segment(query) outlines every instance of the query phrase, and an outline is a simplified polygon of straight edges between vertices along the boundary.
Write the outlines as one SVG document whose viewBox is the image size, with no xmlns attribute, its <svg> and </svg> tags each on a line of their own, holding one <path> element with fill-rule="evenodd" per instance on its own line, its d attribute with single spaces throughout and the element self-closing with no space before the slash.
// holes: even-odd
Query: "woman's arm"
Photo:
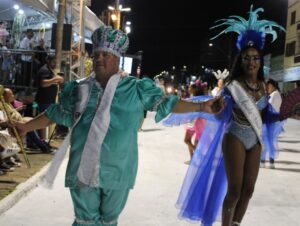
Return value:
<svg viewBox="0 0 300 226">
<path fill-rule="evenodd" d="M 198 103 L 195 103 L 183 100 L 179 100 L 175 106 L 172 111 L 174 113 L 179 113 L 198 112 L 203 112 L 216 114 L 223 110 L 223 109 L 225 105 L 224 98 L 220 96 L 213 99 Z"/>
</svg>

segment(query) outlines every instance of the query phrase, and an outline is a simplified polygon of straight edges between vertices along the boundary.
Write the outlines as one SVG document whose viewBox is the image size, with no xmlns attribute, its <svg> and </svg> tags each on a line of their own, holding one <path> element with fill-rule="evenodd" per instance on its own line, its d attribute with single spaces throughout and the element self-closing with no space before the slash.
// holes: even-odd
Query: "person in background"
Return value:
<svg viewBox="0 0 300 226">
<path fill-rule="evenodd" d="M 33 118 L 27 117 L 23 117 L 11 104 L 15 99 L 14 93 L 13 93 L 11 89 L 5 87 L 3 95 L 5 102 L 5 106 L 8 111 L 9 115 L 10 113 L 10 118 L 14 121 L 25 122 L 29 121 Z M 38 149 L 44 153 L 51 154 L 53 154 L 55 150 L 50 148 L 46 142 L 41 139 L 38 135 L 36 131 L 32 131 L 27 134 L 26 139 L 26 144 L 27 148 L 34 149 L 38 148 Z M 0 110 L 4 112 L 4 108 L 1 102 L 0 106 Z"/>
<path fill-rule="evenodd" d="M 39 39 L 38 45 L 33 49 L 36 51 L 34 55 L 34 62 L 36 65 L 36 72 L 34 73 L 37 73 L 40 68 L 46 64 L 46 58 L 48 54 L 47 54 L 45 46 L 45 42 L 43 38 Z"/>
<path fill-rule="evenodd" d="M 280 133 L 283 132 L 283 126 L 284 122 L 279 122 L 279 116 L 277 121 L 272 123 L 271 126 L 265 128 L 264 133 L 264 148 L 262 152 L 261 158 L 261 162 L 260 166 L 264 168 L 266 167 L 265 163 L 267 158 L 269 158 L 270 167 L 271 169 L 275 169 L 275 160 L 278 156 L 278 146 L 277 139 Z M 278 84 L 275 80 L 271 79 L 270 79 L 266 82 L 267 86 L 267 90 L 269 97 L 268 101 L 271 106 L 274 113 L 279 114 L 281 105 L 282 103 L 282 98 L 281 94 L 279 90 Z"/>
<path fill-rule="evenodd" d="M 194 121 L 190 123 L 185 126 L 186 131 L 185 135 L 184 140 L 185 143 L 188 147 L 190 158 L 190 160 L 185 162 L 185 164 L 189 164 L 192 159 L 195 150 L 197 146 L 199 140 L 201 136 L 203 130 L 205 126 L 206 120 L 201 118 L 199 118 Z M 190 98 L 198 96 L 204 95 L 204 90 L 202 85 L 200 81 L 196 79 L 195 83 L 190 85 L 189 88 L 189 94 Z"/>
<path fill-rule="evenodd" d="M 31 81 L 33 77 L 32 78 L 33 67 L 32 62 L 33 64 L 33 52 L 31 53 L 23 53 L 21 56 L 21 71 L 22 73 L 17 75 L 16 81 L 16 85 L 25 86 L 30 86 Z M 26 35 L 22 40 L 19 48 L 22 50 L 28 51 L 32 51 L 34 47 L 34 43 L 33 38 L 34 34 L 32 29 L 28 29 L 27 28 Z"/>
<path fill-rule="evenodd" d="M 58 96 L 59 85 L 61 85 L 64 83 L 64 79 L 62 76 L 55 74 L 54 70 L 55 68 L 56 63 L 56 59 L 55 55 L 51 54 L 53 55 L 48 55 L 46 59 L 46 63 L 41 67 L 37 74 L 37 76 L 35 82 L 37 88 L 37 92 L 35 96 L 35 102 L 37 102 L 38 106 L 38 112 L 41 113 L 45 111 L 50 105 L 56 102 L 57 94 Z M 46 132 L 44 128 L 38 132 L 44 141 L 46 137 Z"/>
<path fill-rule="evenodd" d="M 220 95 L 223 89 L 224 85 L 224 81 L 229 74 L 229 71 L 226 69 L 224 69 L 223 72 L 219 70 L 218 69 L 216 73 L 215 70 L 213 73 L 216 78 L 218 82 L 217 81 L 217 86 L 211 91 L 211 95 L 213 96 L 217 96 Z"/>
<path fill-rule="evenodd" d="M 4 112 L 0 110 L 0 176 L 4 175 L 8 172 L 11 172 L 15 170 L 15 167 L 20 167 L 21 165 L 20 160 L 17 154 L 20 150 L 16 142 L 16 139 L 9 134 L 8 128 L 8 124 Z"/>
<path fill-rule="evenodd" d="M 13 70 L 13 67 L 15 63 L 15 61 L 12 55 L 10 50 L 8 50 L 7 46 L 3 45 L 1 49 L 0 47 L 0 51 L 2 50 L 2 52 L 0 52 L 2 54 L 2 65 L 0 60 L 0 62 L 1 78 L 1 84 L 6 85 L 10 83 L 11 83 Z"/>
<path fill-rule="evenodd" d="M 90 53 L 86 52 L 85 57 L 85 75 L 90 76 L 93 71 L 93 63 L 92 59 L 89 54 Z"/>
</svg>

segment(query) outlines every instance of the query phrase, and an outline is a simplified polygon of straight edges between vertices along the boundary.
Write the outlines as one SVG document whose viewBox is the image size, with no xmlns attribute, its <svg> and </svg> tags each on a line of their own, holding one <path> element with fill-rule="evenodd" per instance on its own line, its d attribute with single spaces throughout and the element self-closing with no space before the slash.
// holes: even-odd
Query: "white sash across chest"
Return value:
<svg viewBox="0 0 300 226">
<path fill-rule="evenodd" d="M 259 111 L 255 103 L 252 98 L 250 98 L 246 91 L 244 89 L 240 84 L 238 81 L 234 80 L 228 84 L 227 87 L 231 94 L 235 102 L 242 111 L 254 130 L 261 144 L 262 145 L 263 145 L 262 140 L 262 119 Z"/>
<path fill-rule="evenodd" d="M 96 112 L 92 122 L 82 154 L 82 156 L 77 174 L 78 180 L 81 185 L 87 186 L 98 187 L 99 185 L 99 171 L 100 163 L 101 147 L 109 126 L 110 120 L 110 108 L 116 89 L 121 77 L 122 76 L 118 73 L 110 78 L 104 91 L 104 93 L 99 104 Z M 58 171 L 70 145 L 70 139 L 73 129 L 77 124 L 79 122 L 88 102 L 93 85 L 96 81 L 94 75 L 89 76 L 91 77 L 79 81 L 78 90 L 78 99 L 76 103 L 74 116 L 75 118 L 75 123 L 54 156 L 46 174 L 42 179 L 41 184 L 48 188 L 52 187 Z"/>
</svg>

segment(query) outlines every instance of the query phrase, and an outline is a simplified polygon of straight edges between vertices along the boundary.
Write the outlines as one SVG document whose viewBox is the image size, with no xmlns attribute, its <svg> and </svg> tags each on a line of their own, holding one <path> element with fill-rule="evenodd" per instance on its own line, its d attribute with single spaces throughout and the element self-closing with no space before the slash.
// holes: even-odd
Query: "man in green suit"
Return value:
<svg viewBox="0 0 300 226">
<path fill-rule="evenodd" d="M 119 57 L 127 51 L 129 40 L 125 33 L 107 26 L 102 26 L 94 32 L 92 36 L 94 57 L 93 64 L 93 73 L 90 77 L 80 80 L 68 82 L 61 94 L 59 103 L 51 105 L 45 112 L 26 124 L 16 123 L 19 133 L 24 134 L 30 130 L 42 128 L 54 122 L 71 128 L 69 134 L 54 158 L 48 173 L 45 178 L 46 183 L 52 184 L 67 147 L 70 143 L 70 153 L 65 182 L 66 187 L 70 187 L 76 218 L 72 226 L 116 226 L 118 217 L 125 205 L 130 190 L 134 185 L 137 171 L 138 159 L 137 134 L 144 115 L 144 110 L 157 112 L 155 119 L 157 123 L 172 112 L 180 113 L 198 111 L 213 113 L 220 111 L 223 107 L 223 99 L 219 98 L 197 104 L 180 100 L 177 96 L 165 96 L 162 90 L 150 79 L 138 79 L 134 77 L 124 75 L 119 69 Z"/>
</svg>

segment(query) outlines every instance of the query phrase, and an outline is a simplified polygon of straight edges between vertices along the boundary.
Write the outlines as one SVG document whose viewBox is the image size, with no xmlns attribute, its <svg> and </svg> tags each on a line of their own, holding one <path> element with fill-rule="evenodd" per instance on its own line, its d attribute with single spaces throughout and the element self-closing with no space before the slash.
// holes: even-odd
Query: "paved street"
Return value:
<svg viewBox="0 0 300 226">
<path fill-rule="evenodd" d="M 139 169 L 135 188 L 131 192 L 128 202 L 119 220 L 119 226 L 182 226 L 195 225 L 177 218 L 178 210 L 174 207 L 187 167 L 184 163 L 188 158 L 187 146 L 183 143 L 184 127 L 167 128 L 159 124 L 154 124 L 153 114 L 149 113 L 143 127 L 144 131 L 139 133 Z M 243 222 L 242 226 L 264 226 L 268 225 L 277 226 L 284 226 L 289 225 L 300 226 L 299 210 L 300 206 L 300 121 L 290 119 L 285 127 L 286 131 L 280 138 L 279 146 L 281 151 L 276 166 L 275 170 L 267 169 L 261 169 L 255 193 Z M 65 162 L 53 189 L 49 190 L 38 186 L 22 198 L 10 209 L 0 216 L 0 226 L 66 226 L 71 225 L 73 218 L 72 206 L 68 191 L 63 185 L 63 181 L 66 163 Z M 216 226 L 221 225 L 216 222 Z"/>
</svg>

